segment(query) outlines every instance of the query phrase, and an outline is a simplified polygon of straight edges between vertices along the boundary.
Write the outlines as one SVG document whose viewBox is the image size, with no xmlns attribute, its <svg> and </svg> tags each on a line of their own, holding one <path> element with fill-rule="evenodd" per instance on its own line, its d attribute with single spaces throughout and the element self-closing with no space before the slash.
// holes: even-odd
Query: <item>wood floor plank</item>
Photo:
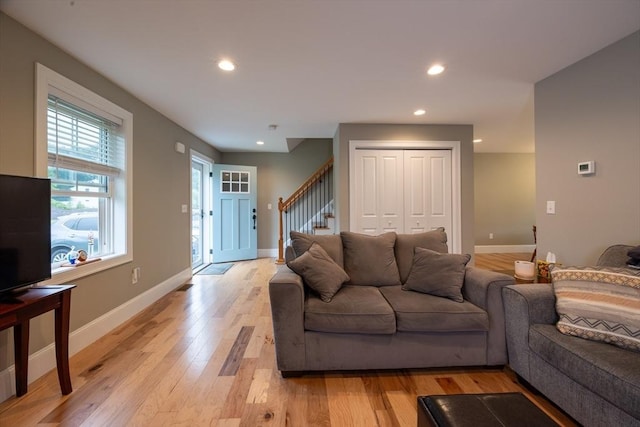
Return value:
<svg viewBox="0 0 640 427">
<path fill-rule="evenodd" d="M 254 327 L 248 326 L 243 326 L 240 331 L 235 342 L 224 363 L 218 376 L 235 376 L 243 359 L 244 354 L 254 330 Z"/>
<path fill-rule="evenodd" d="M 436 381 L 440 386 L 446 394 L 462 394 L 463 390 L 460 386 L 456 381 L 454 377 L 450 376 L 445 377 L 439 377 L 435 378 Z"/>
<path fill-rule="evenodd" d="M 279 426 L 390 426 L 395 427 L 416 426 L 416 396 L 432 394 L 520 391 L 563 426 L 575 425 L 565 414 L 545 399 L 520 385 L 510 369 L 453 368 L 330 373 L 310 373 L 300 378 L 283 379 L 277 370 L 267 282 L 276 269 L 273 259 L 264 258 L 246 262 L 238 262 L 223 276 L 195 276 L 188 282 L 189 286 L 170 293 L 129 321 L 115 329 L 72 357 L 70 363 L 74 392 L 67 396 L 61 396 L 55 369 L 28 386 L 30 392 L 18 399 L 14 397 L 0 403 L 0 426 L 44 426 L 48 425 L 81 426 Z M 514 259 L 527 259 L 531 254 L 477 254 L 475 264 L 498 270 L 513 268 Z"/>
<path fill-rule="evenodd" d="M 360 378 L 338 374 L 334 375 L 328 375 L 325 380 L 327 387 L 327 396 L 329 403 L 329 412 L 332 425 L 373 426 L 377 424 L 375 414 L 370 405 L 364 385 Z"/>
<path fill-rule="evenodd" d="M 233 385 L 234 381 L 234 377 L 219 377 L 215 376 L 210 379 L 209 387 L 205 388 L 206 391 L 201 394 L 202 399 L 198 398 L 191 393 L 190 396 L 194 398 L 188 400 L 188 406 L 181 410 L 176 418 L 184 422 L 191 423 L 195 426 L 201 426 L 216 425 L 216 422 L 221 418 L 220 415 Z M 198 415 L 194 418 L 188 418 L 194 411 Z M 195 410 L 191 410 L 190 406 L 194 406 Z"/>
<path fill-rule="evenodd" d="M 242 359 L 237 373 L 234 377 L 233 383 L 228 395 L 221 413 L 221 418 L 226 419 L 241 419 L 244 407 L 251 384 L 257 361 L 256 359 Z"/>
<path fill-rule="evenodd" d="M 394 417 L 396 421 L 393 425 L 406 426 L 414 426 L 417 422 L 417 398 L 402 391 L 387 391 L 386 394 L 389 401 L 390 402 Z"/>
</svg>

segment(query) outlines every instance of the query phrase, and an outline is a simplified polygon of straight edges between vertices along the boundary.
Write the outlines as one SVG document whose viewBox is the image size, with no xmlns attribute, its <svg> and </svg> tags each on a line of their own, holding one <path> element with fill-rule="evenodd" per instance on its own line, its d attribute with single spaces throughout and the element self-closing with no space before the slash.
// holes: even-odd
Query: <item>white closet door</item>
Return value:
<svg viewBox="0 0 640 427">
<path fill-rule="evenodd" d="M 404 155 L 402 150 L 356 150 L 355 165 L 355 193 L 352 197 L 354 211 L 351 216 L 352 231 L 374 235 L 390 231 L 403 232 L 404 214 L 404 198 L 403 183 Z"/>
<path fill-rule="evenodd" d="M 418 233 L 431 230 L 443 226 L 449 235 L 452 230 L 452 183 L 451 150 L 404 150 L 404 172 L 405 204 L 404 233 Z"/>
</svg>

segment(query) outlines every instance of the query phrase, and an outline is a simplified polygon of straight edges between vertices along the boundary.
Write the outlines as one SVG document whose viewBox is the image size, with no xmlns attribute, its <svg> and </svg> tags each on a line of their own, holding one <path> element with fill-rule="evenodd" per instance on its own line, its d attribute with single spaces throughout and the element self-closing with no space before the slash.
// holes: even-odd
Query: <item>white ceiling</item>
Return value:
<svg viewBox="0 0 640 427">
<path fill-rule="evenodd" d="M 288 151 L 287 138 L 291 143 L 302 138 L 332 138 L 340 123 L 473 124 L 475 137 L 484 140 L 475 146 L 475 152 L 534 152 L 533 84 L 640 28 L 640 0 L 264 0 L 260 1 L 172 0 L 0 0 L 0 9 L 93 68 L 186 129 L 222 151 Z M 216 59 L 228 57 L 237 62 L 237 70 L 229 75 L 216 68 Z M 441 61 L 448 69 L 438 77 L 426 76 L 427 66 Z M 416 117 L 411 113 L 418 108 L 427 109 L 427 115 Z M 279 125 L 275 131 L 269 129 L 270 123 Z M 264 140 L 266 145 L 256 146 L 256 140 Z"/>
</svg>

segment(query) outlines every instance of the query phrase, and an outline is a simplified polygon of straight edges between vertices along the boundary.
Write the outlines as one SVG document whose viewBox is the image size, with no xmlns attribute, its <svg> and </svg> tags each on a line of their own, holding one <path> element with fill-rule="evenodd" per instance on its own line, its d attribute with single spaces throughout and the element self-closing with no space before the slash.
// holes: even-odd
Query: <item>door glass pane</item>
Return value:
<svg viewBox="0 0 640 427">
<path fill-rule="evenodd" d="M 249 185 L 249 172 L 237 172 L 221 171 L 221 184 L 220 191 L 223 193 L 249 193 L 250 190 Z"/>
<path fill-rule="evenodd" d="M 194 163 L 192 169 L 192 239 L 191 243 L 192 257 L 192 268 L 201 265 L 203 261 L 203 256 L 202 252 L 203 248 L 202 217 L 202 210 L 203 190 L 202 186 L 203 180 L 203 176 L 202 165 L 198 163 Z"/>
</svg>

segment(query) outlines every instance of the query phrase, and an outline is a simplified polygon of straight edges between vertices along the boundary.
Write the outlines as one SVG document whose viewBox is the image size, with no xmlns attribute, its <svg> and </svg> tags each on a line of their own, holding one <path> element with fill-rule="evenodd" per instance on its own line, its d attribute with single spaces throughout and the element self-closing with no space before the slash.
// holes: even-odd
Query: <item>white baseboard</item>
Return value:
<svg viewBox="0 0 640 427">
<path fill-rule="evenodd" d="M 191 278 L 192 273 L 190 268 L 177 274 L 83 326 L 70 333 L 69 340 L 69 356 L 74 355 L 112 330 L 137 314 L 165 295 L 179 287 Z M 29 356 L 28 367 L 28 383 L 31 383 L 56 367 L 55 347 L 53 343 Z M 0 403 L 15 394 L 15 366 L 12 365 L 0 373 Z"/>
<path fill-rule="evenodd" d="M 536 247 L 536 245 L 476 245 L 474 249 L 476 253 L 511 253 L 532 252 Z"/>
<path fill-rule="evenodd" d="M 277 248 L 274 248 L 270 249 L 258 249 L 258 257 L 261 258 L 277 258 L 278 256 L 278 250 Z"/>
</svg>

